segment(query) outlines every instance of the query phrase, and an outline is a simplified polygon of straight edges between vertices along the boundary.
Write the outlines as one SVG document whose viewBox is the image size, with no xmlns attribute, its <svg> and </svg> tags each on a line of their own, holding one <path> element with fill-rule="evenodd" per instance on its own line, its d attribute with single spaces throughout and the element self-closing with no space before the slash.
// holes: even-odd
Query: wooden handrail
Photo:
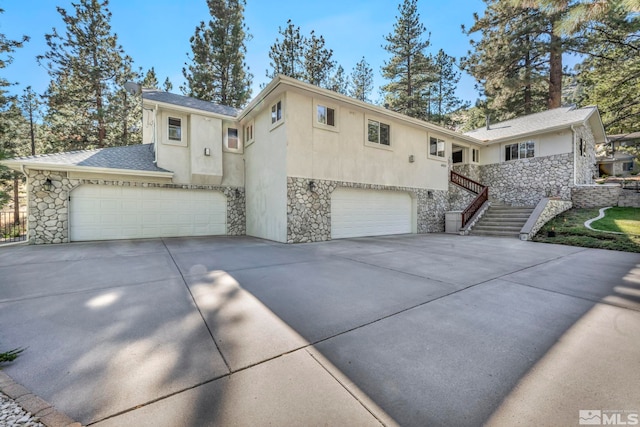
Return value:
<svg viewBox="0 0 640 427">
<path fill-rule="evenodd" d="M 462 222 L 461 226 L 465 227 L 470 220 L 483 205 L 488 199 L 488 187 L 484 187 L 484 188 L 469 205 L 462 213 Z"/>
<path fill-rule="evenodd" d="M 467 190 L 477 195 L 481 193 L 485 187 L 485 186 L 467 177 L 457 173 L 452 170 L 450 172 L 450 179 L 454 184 L 458 185 Z"/>
<path fill-rule="evenodd" d="M 481 184 L 469 178 L 455 172 L 451 169 L 450 176 L 451 182 L 475 194 L 477 196 L 473 200 L 462 213 L 462 227 L 465 227 L 470 220 L 488 199 L 488 187 Z"/>
</svg>

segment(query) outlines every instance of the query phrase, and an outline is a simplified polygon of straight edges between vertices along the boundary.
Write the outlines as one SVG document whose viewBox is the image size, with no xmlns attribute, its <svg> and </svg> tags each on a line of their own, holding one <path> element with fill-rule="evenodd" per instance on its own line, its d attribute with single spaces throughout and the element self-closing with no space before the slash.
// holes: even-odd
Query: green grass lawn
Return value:
<svg viewBox="0 0 640 427">
<path fill-rule="evenodd" d="M 606 215 L 610 212 L 613 214 L 593 223 L 591 227 L 600 226 L 600 221 L 610 221 L 617 228 L 610 230 L 622 232 L 627 234 L 611 234 L 590 230 L 584 227 L 584 222 L 599 215 L 599 208 L 591 209 L 571 209 L 559 215 L 547 223 L 537 234 L 533 240 L 539 242 L 562 244 L 575 246 L 615 250 L 640 253 L 640 235 L 628 230 L 636 230 L 640 225 L 640 208 L 613 208 L 605 211 Z M 556 237 L 548 237 L 548 232 L 554 229 Z"/>
<path fill-rule="evenodd" d="M 606 231 L 619 232 L 627 234 L 631 234 L 640 235 L 640 209 L 627 207 L 612 207 L 604 212 L 606 217 L 592 223 L 591 222 L 591 227 L 598 230 Z"/>
</svg>

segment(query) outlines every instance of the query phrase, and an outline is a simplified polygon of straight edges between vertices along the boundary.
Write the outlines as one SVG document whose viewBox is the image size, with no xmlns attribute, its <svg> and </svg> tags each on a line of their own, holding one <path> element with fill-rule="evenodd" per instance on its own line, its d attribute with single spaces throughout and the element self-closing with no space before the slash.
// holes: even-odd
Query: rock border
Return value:
<svg viewBox="0 0 640 427">
<path fill-rule="evenodd" d="M 49 403 L 44 400 L 13 380 L 10 376 L 0 370 L 0 392 L 5 395 L 33 417 L 35 422 L 36 420 L 47 427 L 82 427 L 81 423 L 75 421 L 66 415 L 58 411 Z"/>
</svg>

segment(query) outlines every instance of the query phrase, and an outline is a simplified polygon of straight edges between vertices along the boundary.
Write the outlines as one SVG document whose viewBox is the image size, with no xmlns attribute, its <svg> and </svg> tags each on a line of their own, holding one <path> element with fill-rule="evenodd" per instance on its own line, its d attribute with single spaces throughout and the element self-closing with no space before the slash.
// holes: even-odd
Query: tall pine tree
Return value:
<svg viewBox="0 0 640 427">
<path fill-rule="evenodd" d="M 333 50 L 325 48 L 325 41 L 323 36 L 317 37 L 312 29 L 309 37 L 305 39 L 304 62 L 304 69 L 303 80 L 313 85 L 327 87 L 331 72 L 335 66 L 335 61 L 332 60 Z"/>
<path fill-rule="evenodd" d="M 52 80 L 45 95 L 48 110 L 44 120 L 50 127 L 49 151 L 60 151 L 130 144 L 140 142 L 139 126 L 124 132 L 121 127 L 124 115 L 133 114 L 131 121 L 141 119 L 130 106 L 139 102 L 122 100 L 122 86 L 127 79 L 137 79 L 137 75 L 131 69 L 132 59 L 125 54 L 110 26 L 110 13 L 107 0 L 79 0 L 70 12 L 60 7 L 56 8 L 65 25 L 65 31 L 60 33 L 54 28 L 52 33 L 45 36 L 49 51 L 38 57 L 39 62 L 45 66 Z"/>
<path fill-rule="evenodd" d="M 280 74 L 300 80 L 305 79 L 305 68 L 304 63 L 305 59 L 306 39 L 300 32 L 300 28 L 294 25 L 289 18 L 286 28 L 279 27 L 278 32 L 282 37 L 282 41 L 277 37 L 275 42 L 270 48 L 269 54 L 271 70 L 266 70 L 266 76 L 271 79 Z"/>
<path fill-rule="evenodd" d="M 364 102 L 370 102 L 369 96 L 373 89 L 373 70 L 366 61 L 364 57 L 354 66 L 354 67 L 350 76 L 349 87 L 349 95 Z"/>
<path fill-rule="evenodd" d="M 426 29 L 420 20 L 420 16 L 417 9 L 417 0 L 405 0 L 398 8 L 400 13 L 393 28 L 393 32 L 385 37 L 387 44 L 383 47 L 391 55 L 391 59 L 385 63 L 382 69 L 382 76 L 390 82 L 381 88 L 386 102 L 392 110 L 417 118 L 426 118 L 427 102 L 426 94 L 429 85 L 433 80 L 433 65 L 424 51 L 429 45 L 428 34 L 425 40 Z"/>
<path fill-rule="evenodd" d="M 252 76 L 245 62 L 246 48 L 246 43 L 250 38 L 244 23 L 244 0 L 206 0 L 212 19 L 207 23 L 201 21 L 190 40 L 192 51 L 191 63 L 183 69 L 183 74 L 186 80 L 186 86 L 183 91 L 186 95 L 224 105 L 235 107 L 241 107 L 245 105 L 251 96 L 251 88 Z"/>
<path fill-rule="evenodd" d="M 428 120 L 436 122 L 446 126 L 450 125 L 450 114 L 464 105 L 463 101 L 456 96 L 455 92 L 462 73 L 456 70 L 457 65 L 454 58 L 448 55 L 441 49 L 432 60 L 434 67 L 435 80 L 429 87 L 428 91 L 429 95 Z M 463 106 L 468 107 L 468 105 Z"/>
<path fill-rule="evenodd" d="M 157 89 L 158 89 L 158 82 L 154 67 L 151 67 L 144 76 L 143 80 L 142 81 L 142 85 L 144 88 Z"/>
</svg>

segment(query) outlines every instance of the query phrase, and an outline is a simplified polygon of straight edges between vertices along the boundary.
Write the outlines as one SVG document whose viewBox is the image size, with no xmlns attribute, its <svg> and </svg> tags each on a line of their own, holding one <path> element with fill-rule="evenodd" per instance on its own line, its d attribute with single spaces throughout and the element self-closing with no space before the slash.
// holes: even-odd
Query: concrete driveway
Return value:
<svg viewBox="0 0 640 427">
<path fill-rule="evenodd" d="M 534 243 L 508 239 L 433 234 L 354 239 L 299 245 L 286 245 L 245 237 L 193 238 L 0 248 L 0 349 L 28 347 L 19 359 L 3 369 L 17 381 L 81 423 L 94 426 L 319 425 L 578 425 L 580 410 L 599 411 L 621 422 L 640 412 L 640 255 Z"/>
</svg>

